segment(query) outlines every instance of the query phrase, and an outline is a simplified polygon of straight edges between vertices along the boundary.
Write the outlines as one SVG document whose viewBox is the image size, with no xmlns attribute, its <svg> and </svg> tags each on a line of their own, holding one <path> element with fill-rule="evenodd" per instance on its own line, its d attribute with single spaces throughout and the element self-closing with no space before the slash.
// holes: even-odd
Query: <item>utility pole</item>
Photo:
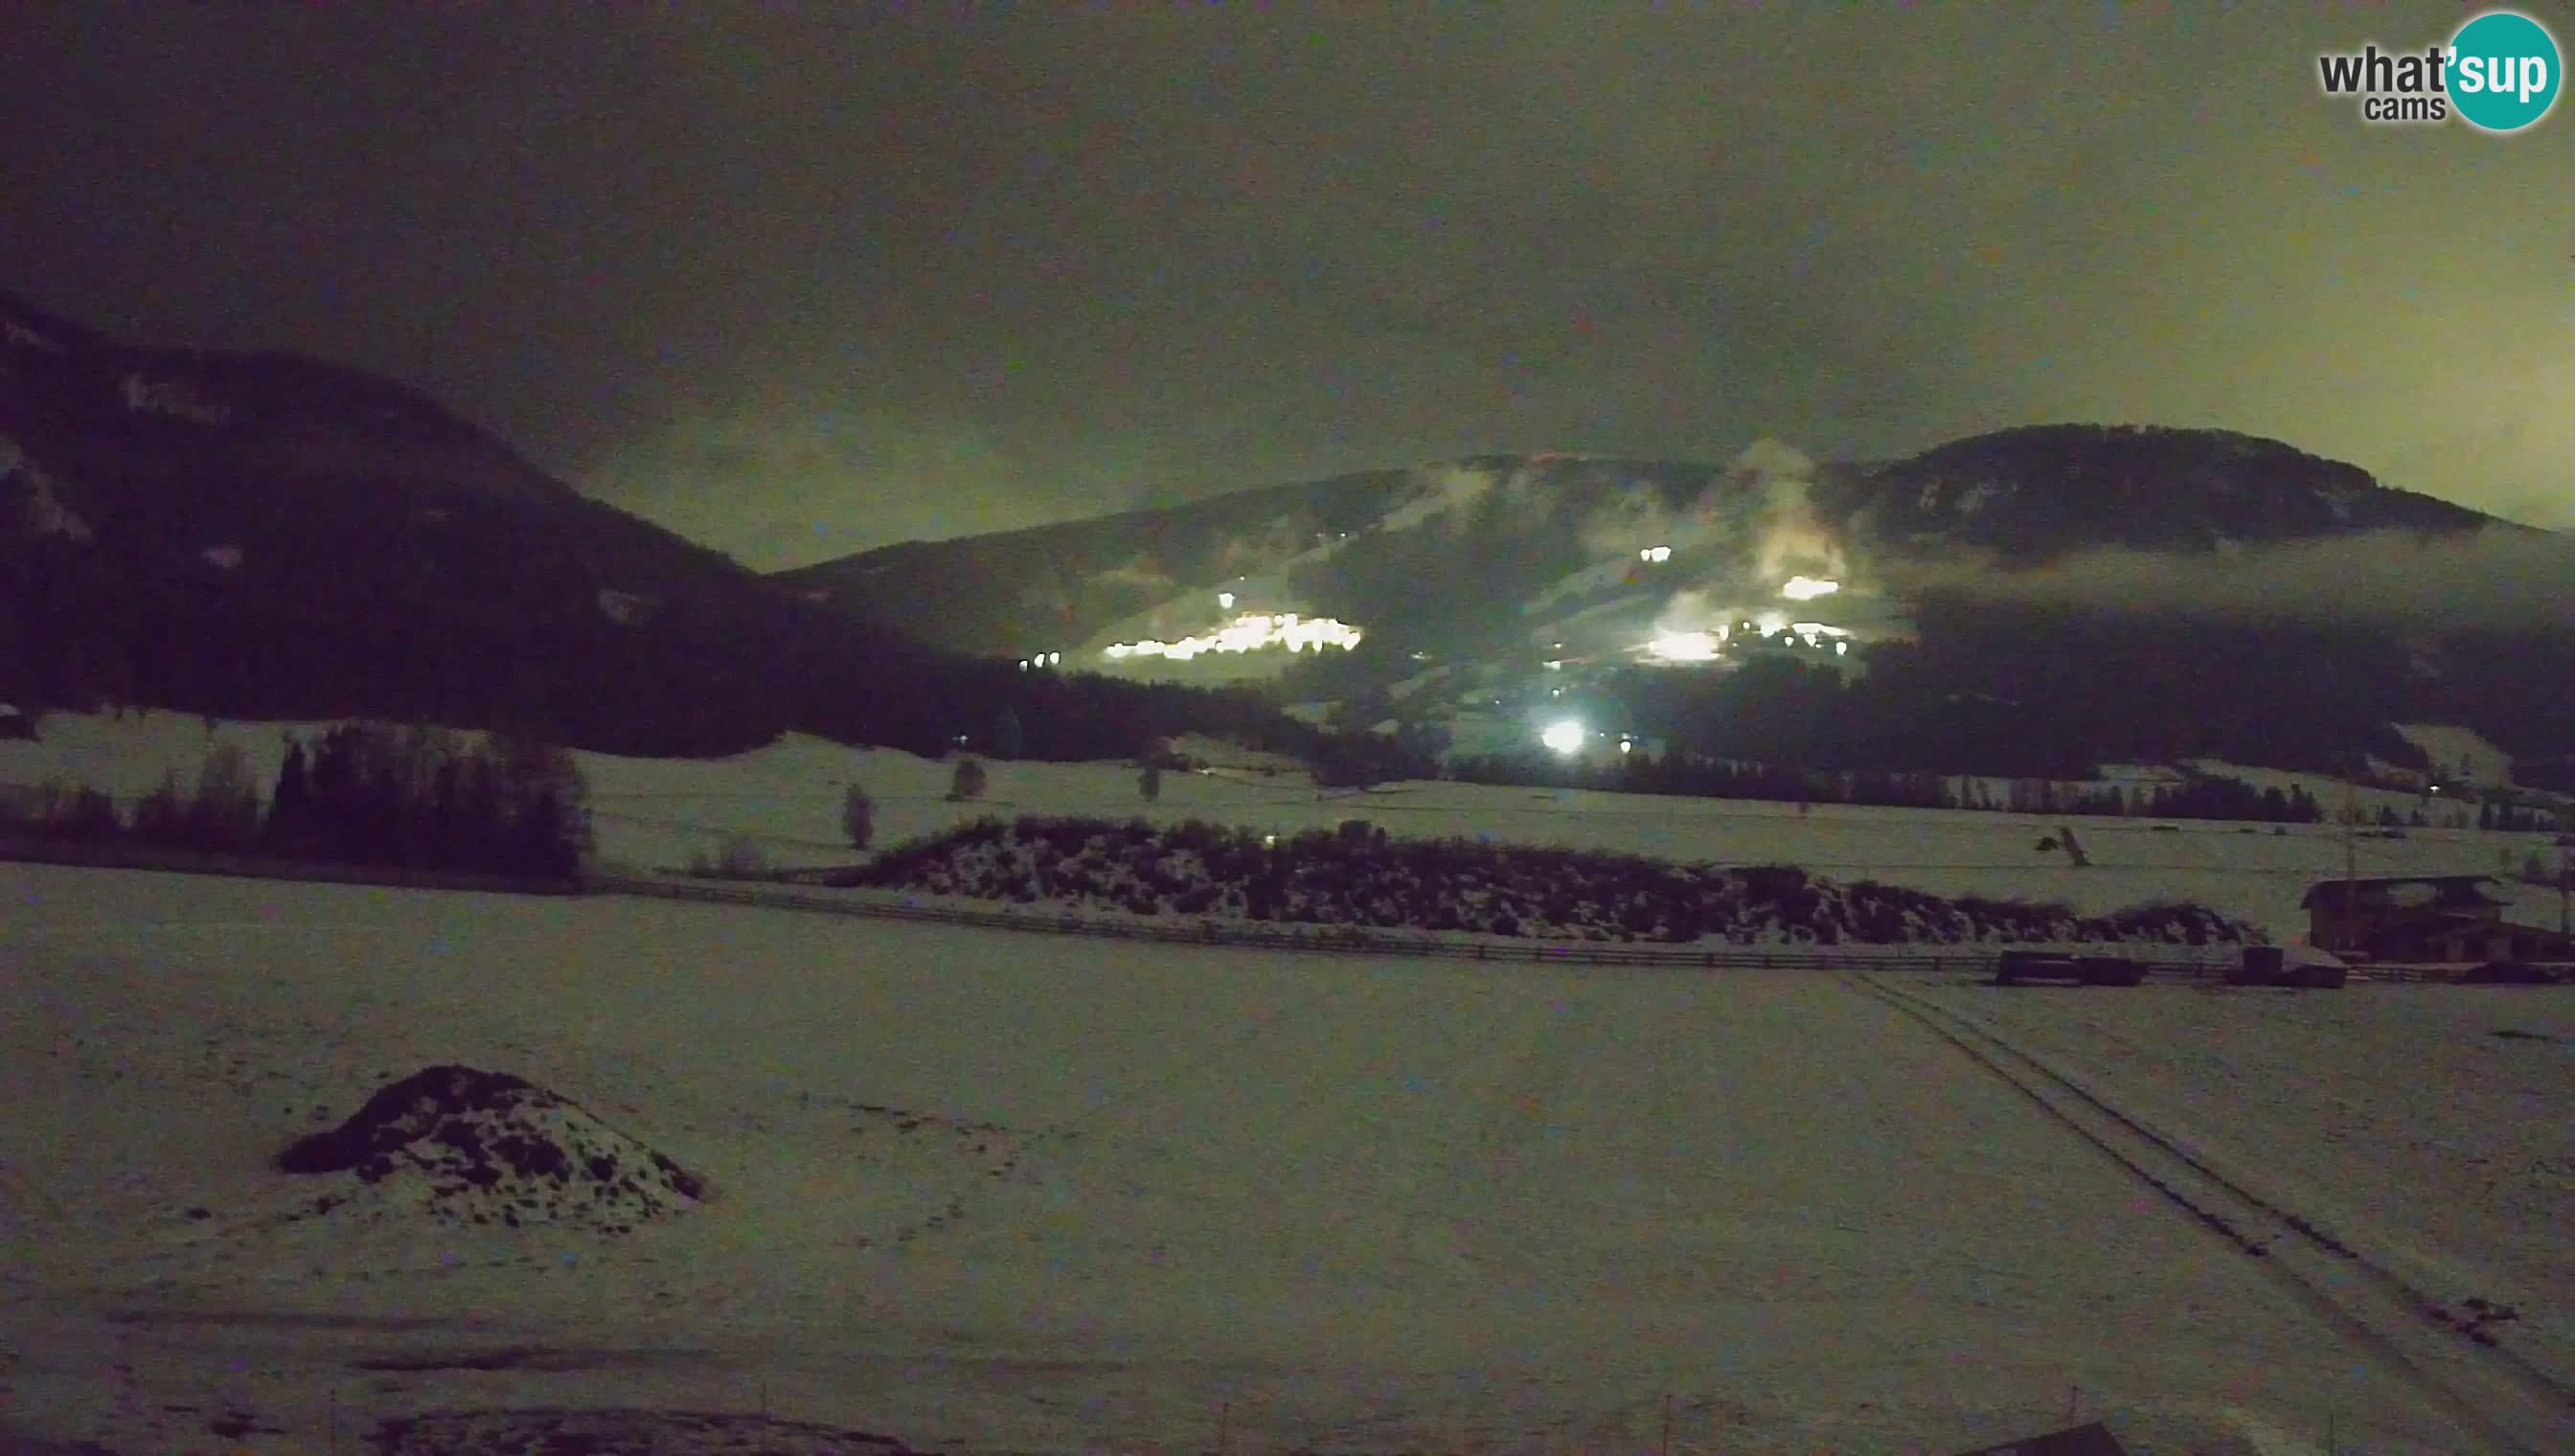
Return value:
<svg viewBox="0 0 2575 1456">
<path fill-rule="evenodd" d="M 2343 943 L 2333 948 L 2339 953 L 2353 950 L 2358 937 L 2356 911 L 2356 785 L 2353 766 L 2346 759 L 2343 778 L 2346 791 L 2343 818 L 2343 836 L 2345 855 L 2344 900 Z"/>
<path fill-rule="evenodd" d="M 2569 953 L 2568 940 L 2575 940 L 2575 929 L 2570 929 L 2570 885 L 2575 883 L 2575 868 L 2570 868 L 2570 854 L 2575 854 L 2575 832 L 2561 832 L 2557 837 L 2557 845 L 2560 849 L 2560 865 L 2559 882 L 2561 906 L 2560 922 L 2561 954 Z"/>
</svg>

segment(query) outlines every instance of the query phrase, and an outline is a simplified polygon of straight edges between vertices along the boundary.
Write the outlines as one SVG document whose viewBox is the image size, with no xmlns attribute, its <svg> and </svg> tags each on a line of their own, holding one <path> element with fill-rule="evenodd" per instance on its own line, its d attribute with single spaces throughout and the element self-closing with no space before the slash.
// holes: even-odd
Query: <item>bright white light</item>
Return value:
<svg viewBox="0 0 2575 1456">
<path fill-rule="evenodd" d="M 1781 589 L 1781 595 L 1791 600 L 1804 601 L 1838 592 L 1841 586 L 1837 581 L 1813 579 L 1801 576 L 1791 578 Z"/>
<path fill-rule="evenodd" d="M 1552 671 L 1561 671 L 1563 664 L 1561 660 L 1547 660 L 1542 663 L 1545 670 Z"/>
<path fill-rule="evenodd" d="M 1230 610 L 1234 607 L 1236 600 L 1235 594 L 1231 592 L 1220 592 L 1217 597 L 1221 610 Z"/>
<path fill-rule="evenodd" d="M 1761 614 L 1755 621 L 1757 633 L 1764 638 L 1774 638 L 1788 629 L 1788 620 L 1784 614 L 1773 612 Z"/>
<path fill-rule="evenodd" d="M 1664 563 L 1670 560 L 1672 550 L 1666 545 L 1640 549 L 1638 555 L 1640 561 L 1651 563 Z"/>
<path fill-rule="evenodd" d="M 1304 619 L 1295 614 L 1246 614 L 1212 635 L 1189 638 L 1173 644 L 1157 641 L 1111 645 L 1103 654 L 1113 660 L 1135 657 L 1162 657 L 1185 662 L 1207 652 L 1242 653 L 1280 646 L 1291 651 L 1320 650 L 1325 647 L 1354 648 L 1362 639 L 1360 631 L 1330 619 Z"/>
<path fill-rule="evenodd" d="M 1622 754 L 1632 752 L 1634 744 L 1631 740 L 1622 738 L 1619 744 L 1619 750 Z"/>
<path fill-rule="evenodd" d="M 1656 661 L 1668 663 L 1701 663 L 1711 661 L 1721 654 L 1723 638 L 1721 634 L 1703 632 L 1661 634 L 1648 642 L 1645 648 L 1647 656 Z"/>
<path fill-rule="evenodd" d="M 1845 641 L 1836 641 L 1834 645 L 1835 655 L 1840 656 L 1846 656 L 1849 650 L 1849 643 Z"/>
<path fill-rule="evenodd" d="M 1584 727 L 1577 721 L 1563 720 L 1548 726 L 1541 734 L 1541 743 L 1556 753 L 1569 755 L 1579 751 L 1587 735 Z"/>
</svg>

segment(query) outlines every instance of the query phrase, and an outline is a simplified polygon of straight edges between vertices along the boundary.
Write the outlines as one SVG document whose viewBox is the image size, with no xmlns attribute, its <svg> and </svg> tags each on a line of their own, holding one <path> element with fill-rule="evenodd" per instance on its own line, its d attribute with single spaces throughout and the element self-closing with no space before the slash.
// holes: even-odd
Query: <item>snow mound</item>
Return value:
<svg viewBox="0 0 2575 1456">
<path fill-rule="evenodd" d="M 296 1174 L 352 1174 L 368 1188 L 448 1222 L 497 1225 L 565 1224 L 618 1234 L 693 1206 L 705 1196 L 703 1182 L 667 1157 L 609 1126 L 565 1098 L 513 1075 L 441 1064 L 385 1086 L 338 1127 L 300 1139 L 277 1157 L 279 1170 Z"/>
<path fill-rule="evenodd" d="M 432 1412 L 384 1421 L 374 1433 L 375 1448 L 385 1456 L 523 1456 L 527 1453 L 582 1452 L 615 1453 L 619 1456 L 921 1456 L 914 1449 L 891 1437 L 813 1424 L 744 1414 L 605 1408 L 576 1410 L 529 1409 Z"/>
</svg>

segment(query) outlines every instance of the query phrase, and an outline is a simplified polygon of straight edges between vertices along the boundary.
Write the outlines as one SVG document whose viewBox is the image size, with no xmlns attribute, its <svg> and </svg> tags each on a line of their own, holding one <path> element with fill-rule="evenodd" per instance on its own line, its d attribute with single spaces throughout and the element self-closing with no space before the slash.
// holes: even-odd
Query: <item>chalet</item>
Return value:
<svg viewBox="0 0 2575 1456">
<path fill-rule="evenodd" d="M 2462 874 L 2324 880 L 2311 885 L 2302 902 L 2310 917 L 2309 942 L 2318 947 L 2355 952 L 2373 959 L 2415 962 L 2527 961 L 2575 958 L 2575 938 L 2562 931 L 2507 921 L 2501 882 L 2490 876 Z"/>
<path fill-rule="evenodd" d="M 2489 875 L 2457 874 L 2322 880 L 2311 885 L 2301 902 L 2309 917 L 2309 943 L 2321 948 L 2358 951 L 2376 958 L 2444 958 L 2411 953 L 2435 941 L 2448 945 L 2503 932 L 2502 911 L 2508 902 L 2497 879 Z M 2490 959 L 2480 950 L 2457 958 Z"/>
</svg>

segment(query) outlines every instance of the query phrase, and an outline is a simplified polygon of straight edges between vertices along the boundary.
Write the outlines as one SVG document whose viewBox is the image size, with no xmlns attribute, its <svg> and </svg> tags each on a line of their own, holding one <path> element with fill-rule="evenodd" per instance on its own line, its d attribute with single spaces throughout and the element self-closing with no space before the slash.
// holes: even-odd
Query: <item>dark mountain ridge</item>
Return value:
<svg viewBox="0 0 2575 1456">
<path fill-rule="evenodd" d="M 1200 729 L 1312 748 L 1314 731 L 1280 717 L 1279 703 L 1329 699 L 1353 728 L 1394 723 L 1414 746 L 1483 728 L 1531 737 L 1529 715 L 1579 712 L 1701 752 L 1864 766 L 2001 770 L 2202 751 L 2297 764 L 2388 741 L 2387 721 L 2462 722 L 2535 761 L 2575 754 L 2575 590 L 2547 594 L 2559 538 L 2376 483 L 2356 468 L 2248 436 L 2132 427 L 2040 426 L 1974 437 L 1893 462 L 1821 466 L 1766 441 L 1726 464 L 1500 454 L 1282 485 L 996 536 L 901 545 L 769 578 L 567 487 L 407 386 L 295 356 L 130 347 L 0 294 L 0 700 L 39 708 L 134 704 L 245 718 L 377 717 L 523 728 L 578 745 L 638 753 L 732 752 L 794 728 L 936 752 L 1013 711 L 1032 756 L 1123 756 L 1157 734 Z M 2114 551 L 2229 571 L 2276 547 L 2474 541 L 2497 534 L 2540 544 L 2538 601 L 2524 621 L 2389 625 L 2315 615 L 2255 625 L 2105 604 L 1979 596 L 1989 581 L 2045 582 L 2041 568 Z M 1248 612 L 1363 628 L 1357 649 L 1115 656 L 1107 645 L 1206 633 Z M 1653 664 L 1637 649 L 1753 618 L 1813 618 L 1851 641 L 1757 642 L 1753 654 Z M 1831 579 L 1834 595 L 1784 600 L 1795 577 Z M 1030 672 L 1017 661 L 1043 652 L 1066 671 Z"/>
<path fill-rule="evenodd" d="M 986 725 L 1029 685 L 1000 666 L 937 653 L 863 619 L 806 602 L 720 554 L 574 491 L 412 389 L 368 374 L 298 357 L 127 346 L 0 294 L 0 701 L 47 709 L 130 704 L 245 718 L 381 718 L 518 728 L 580 746 L 643 754 L 713 754 L 756 746 L 791 728 L 933 751 Z M 1136 734 L 1213 716 L 1258 736 L 1285 723 L 1253 702 L 1113 683 L 1027 728 L 1030 752 L 1075 755 L 1131 752 Z"/>
<path fill-rule="evenodd" d="M 1283 698 L 1335 702 L 1352 725 L 1390 722 L 1452 743 L 1474 730 L 1530 742 L 1540 716 L 1572 712 L 1710 753 L 1879 768 L 2075 772 L 2096 761 L 2205 754 L 2316 768 L 2362 751 L 2402 757 L 2389 721 L 2462 722 L 2537 759 L 2575 750 L 2575 541 L 2376 482 L 2366 471 L 2273 441 L 2222 431 L 2068 424 L 2023 427 L 1962 439 L 1893 462 L 1819 465 L 1767 444 L 1730 463 L 1634 462 L 1578 456 L 1488 456 L 1229 495 L 1178 507 L 983 538 L 893 547 L 788 574 L 796 589 L 963 651 L 1065 654 L 1064 665 L 1180 677 L 1269 676 Z M 1231 612 L 1220 592 L 1361 629 L 1353 651 L 1262 656 L 1104 660 L 1109 644 L 1217 633 Z M 1658 635 L 1733 626 L 1765 612 L 1853 632 L 1859 658 L 1652 666 L 1638 651 Z M 2084 588 L 2104 560 L 2157 588 L 2130 601 Z M 2365 570 L 2405 590 L 2320 592 L 2337 574 Z M 1833 595 L 1783 601 L 1790 574 L 1835 580 Z M 2475 616 L 2437 610 L 2450 597 L 2481 603 Z M 2495 581 L 2498 540 L 2519 578 Z"/>
</svg>

